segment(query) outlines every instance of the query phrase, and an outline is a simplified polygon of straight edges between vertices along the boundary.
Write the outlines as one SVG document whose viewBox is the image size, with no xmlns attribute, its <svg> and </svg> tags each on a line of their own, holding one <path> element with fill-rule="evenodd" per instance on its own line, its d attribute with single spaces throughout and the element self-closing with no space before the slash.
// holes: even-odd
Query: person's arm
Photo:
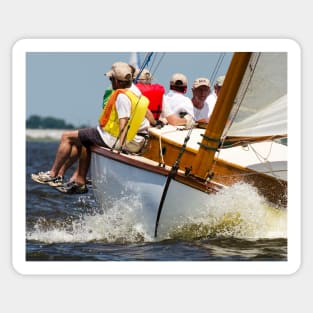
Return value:
<svg viewBox="0 0 313 313">
<path fill-rule="evenodd" d="M 207 124 L 209 120 L 209 118 L 203 118 L 196 121 L 198 123 L 206 123 Z"/>
<path fill-rule="evenodd" d="M 176 126 L 181 126 L 186 125 L 187 120 L 185 118 L 181 118 L 174 114 L 172 114 L 167 116 L 166 115 L 166 119 L 169 124 Z"/>
<path fill-rule="evenodd" d="M 169 104 L 166 97 L 164 95 L 163 100 L 162 115 L 163 119 L 164 117 L 169 124 L 176 126 L 180 126 L 189 125 L 191 122 L 192 117 L 193 119 L 193 111 L 192 109 L 193 107 L 191 102 L 187 102 L 182 108 L 189 113 L 184 117 L 180 117 L 174 113 Z"/>
<path fill-rule="evenodd" d="M 151 126 L 156 126 L 157 124 L 156 120 L 155 120 L 153 115 L 151 111 L 150 111 L 148 108 L 145 116 L 148 120 Z"/>
<path fill-rule="evenodd" d="M 119 120 L 119 124 L 121 132 L 118 144 L 119 147 L 122 147 L 124 144 L 126 140 L 125 141 L 128 128 L 127 130 L 127 128 L 128 118 L 124 117 L 126 118 L 120 118 Z"/>
<path fill-rule="evenodd" d="M 145 116 L 149 122 L 152 127 L 161 128 L 164 126 L 164 122 L 163 121 L 159 119 L 160 120 L 155 120 L 155 119 L 152 113 L 148 108 Z"/>
</svg>

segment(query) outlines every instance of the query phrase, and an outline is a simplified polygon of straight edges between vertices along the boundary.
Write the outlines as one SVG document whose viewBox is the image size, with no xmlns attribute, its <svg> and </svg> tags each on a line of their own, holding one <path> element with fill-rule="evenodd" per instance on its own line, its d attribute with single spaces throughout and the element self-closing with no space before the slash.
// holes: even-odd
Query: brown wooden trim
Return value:
<svg viewBox="0 0 313 313">
<path fill-rule="evenodd" d="M 180 171 L 174 175 L 173 179 L 192 188 L 208 193 L 216 193 L 224 186 L 230 186 L 238 182 L 244 182 L 250 184 L 258 189 L 261 194 L 272 203 L 281 206 L 287 207 L 287 182 L 278 179 L 265 174 L 259 173 L 222 160 L 216 160 L 214 167 L 214 175 L 211 181 L 208 182 L 203 179 L 190 175 L 186 175 Z M 166 143 L 167 151 L 164 157 L 165 162 L 168 166 L 164 168 L 160 166 L 148 164 L 143 161 L 137 160 L 129 156 L 121 154 L 99 146 L 92 146 L 91 151 L 107 158 L 145 170 L 165 176 L 168 176 L 170 169 L 169 165 L 175 163 L 180 148 Z M 146 152 L 150 156 L 148 159 L 158 162 L 159 148 L 157 137 L 149 141 L 150 150 Z M 196 157 L 191 151 L 185 151 L 180 164 L 180 170 L 184 171 L 186 166 L 190 166 L 192 158 Z"/>
<path fill-rule="evenodd" d="M 199 180 L 197 177 L 193 176 L 186 176 L 182 174 L 177 174 L 173 179 L 181 183 L 190 187 L 206 193 L 215 193 L 222 189 L 224 187 L 221 185 L 217 185 L 216 183 L 212 182 L 208 182 Z"/>
<path fill-rule="evenodd" d="M 165 176 L 169 176 L 168 175 L 170 171 L 170 167 L 164 168 L 145 163 L 145 162 L 131 158 L 126 155 L 112 151 L 110 149 L 102 147 L 95 145 L 91 146 L 91 151 L 97 154 L 110 159 L 135 167 L 155 173 Z M 223 187 L 214 183 L 209 183 L 202 180 L 193 176 L 187 176 L 180 172 L 178 172 L 173 176 L 173 180 L 175 180 L 181 183 L 190 187 L 206 193 L 215 193 Z"/>
<path fill-rule="evenodd" d="M 107 148 L 102 147 L 95 145 L 91 146 L 91 151 L 100 155 L 107 158 L 115 160 L 119 162 L 128 164 L 128 165 L 152 172 L 157 173 L 164 176 L 167 176 L 169 171 L 165 168 L 158 166 L 149 164 L 135 159 L 130 156 L 122 154 L 123 153 L 118 153 Z"/>
<path fill-rule="evenodd" d="M 261 173 L 252 170 L 220 159 L 215 158 L 214 162 L 213 171 L 214 176 L 211 181 L 214 190 L 218 184 L 225 186 L 230 186 L 238 182 L 244 182 L 255 186 L 263 196 L 267 198 L 270 202 L 282 206 L 287 206 L 287 182 L 271 176 Z M 162 143 L 162 147 L 165 151 L 163 157 L 166 165 L 173 165 L 177 158 L 181 148 L 177 145 L 173 145 L 163 137 Z M 152 160 L 159 162 L 161 162 L 160 153 L 159 139 L 153 135 L 151 135 L 146 152 L 145 152 L 144 156 Z M 187 148 L 181 159 L 179 166 L 180 170 L 184 171 L 190 167 L 196 155 L 196 153 L 188 149 Z M 182 179 L 186 185 L 195 184 L 195 182 L 206 181 L 199 178 L 197 179 L 187 175 L 188 179 Z M 198 187 L 198 185 L 194 187 L 202 190 L 207 187 Z"/>
</svg>

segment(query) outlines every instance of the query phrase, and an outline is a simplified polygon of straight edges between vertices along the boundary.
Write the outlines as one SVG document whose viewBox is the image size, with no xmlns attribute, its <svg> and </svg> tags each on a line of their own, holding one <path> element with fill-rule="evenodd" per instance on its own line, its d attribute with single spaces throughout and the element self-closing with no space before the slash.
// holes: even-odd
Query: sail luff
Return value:
<svg viewBox="0 0 313 313">
<path fill-rule="evenodd" d="M 197 155 L 192 165 L 192 174 L 203 179 L 207 178 L 213 163 L 215 153 L 218 148 L 220 140 L 231 110 L 233 106 L 233 103 L 250 59 L 252 53 L 246 52 L 239 52 L 234 54 L 230 65 L 222 88 L 216 103 L 215 108 L 212 114 L 204 135 Z"/>
</svg>

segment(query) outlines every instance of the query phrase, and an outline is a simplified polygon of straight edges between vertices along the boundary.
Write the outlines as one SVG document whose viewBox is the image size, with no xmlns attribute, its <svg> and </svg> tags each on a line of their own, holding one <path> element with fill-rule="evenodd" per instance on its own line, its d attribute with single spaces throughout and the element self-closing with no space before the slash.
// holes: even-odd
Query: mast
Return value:
<svg viewBox="0 0 313 313">
<path fill-rule="evenodd" d="M 224 83 L 219 95 L 213 112 L 211 116 L 200 146 L 199 150 L 192 164 L 192 174 L 198 177 L 205 179 L 207 178 L 210 172 L 214 159 L 215 152 L 217 151 L 223 131 L 225 127 L 237 93 L 251 56 L 251 52 L 239 52 L 234 54 L 232 60 L 226 75 Z"/>
</svg>

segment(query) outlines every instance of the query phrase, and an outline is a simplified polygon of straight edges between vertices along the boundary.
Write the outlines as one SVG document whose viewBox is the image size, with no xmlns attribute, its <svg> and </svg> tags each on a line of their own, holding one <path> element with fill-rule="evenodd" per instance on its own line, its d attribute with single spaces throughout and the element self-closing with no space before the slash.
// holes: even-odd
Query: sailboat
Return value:
<svg viewBox="0 0 313 313">
<path fill-rule="evenodd" d="M 154 237 L 163 236 L 169 231 L 167 221 L 171 220 L 171 225 L 183 225 L 189 221 L 194 213 L 204 207 L 213 195 L 237 183 L 251 184 L 270 204 L 280 208 L 286 208 L 287 204 L 287 59 L 287 53 L 273 52 L 235 52 L 213 112 L 207 125 L 188 129 L 167 125 L 160 129 L 151 128 L 149 132 L 150 138 L 145 151 L 140 155 L 125 154 L 98 146 L 93 146 L 90 170 L 96 199 L 102 205 L 118 201 L 135 201 L 142 207 L 141 212 L 148 222 L 150 232 Z"/>
</svg>

